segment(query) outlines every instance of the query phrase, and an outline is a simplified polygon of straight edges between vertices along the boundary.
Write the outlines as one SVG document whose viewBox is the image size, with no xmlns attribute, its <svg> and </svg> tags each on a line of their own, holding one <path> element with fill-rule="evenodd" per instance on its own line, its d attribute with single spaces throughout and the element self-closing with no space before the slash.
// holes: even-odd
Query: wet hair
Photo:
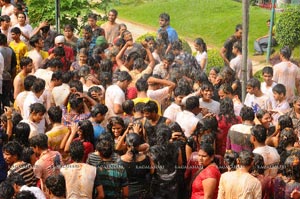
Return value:
<svg viewBox="0 0 300 199">
<path fill-rule="evenodd" d="M 203 91 L 209 89 L 207 90 L 212 90 L 213 92 L 214 88 L 213 85 L 211 85 L 213 84 L 208 81 L 205 82 L 204 81 L 201 85 L 201 90 Z"/>
<path fill-rule="evenodd" d="M 254 154 L 254 164 L 251 169 L 250 172 L 253 173 L 264 174 L 265 166 L 263 156 L 259 154 L 255 153 Z"/>
<path fill-rule="evenodd" d="M 291 49 L 287 46 L 285 46 L 280 49 L 280 54 L 285 58 L 288 60 L 290 59 L 292 53 Z"/>
<path fill-rule="evenodd" d="M 15 195 L 15 199 L 36 199 L 35 194 L 34 196 L 33 192 L 25 190 L 24 190 L 22 191 L 21 191 Z"/>
<path fill-rule="evenodd" d="M 90 120 L 82 120 L 78 122 L 78 126 L 81 131 L 82 131 L 82 135 L 85 142 L 91 142 L 93 145 L 94 141 L 94 129 L 92 124 Z"/>
<path fill-rule="evenodd" d="M 267 110 L 263 109 L 259 109 L 256 113 L 256 118 L 259 120 L 261 120 L 265 114 L 270 114 Z"/>
<path fill-rule="evenodd" d="M 29 147 L 29 140 L 30 128 L 29 124 L 28 124 L 24 122 L 21 122 L 17 124 L 14 129 L 14 136 L 15 134 L 14 138 L 16 142 L 17 141 L 20 144 L 25 147 Z"/>
<path fill-rule="evenodd" d="M 248 151 L 241 151 L 240 153 L 239 151 L 238 163 L 239 165 L 246 166 L 250 166 L 254 158 L 254 154 L 252 152 Z"/>
<path fill-rule="evenodd" d="M 177 50 L 181 51 L 183 49 L 182 44 L 182 42 L 180 41 L 174 41 L 172 45 L 172 50 Z"/>
<path fill-rule="evenodd" d="M 234 105 L 232 99 L 225 97 L 224 99 L 220 100 L 220 107 L 219 118 L 222 119 L 220 118 L 224 117 L 226 122 L 231 122 L 238 123 L 238 120 L 235 115 L 234 110 Z"/>
<path fill-rule="evenodd" d="M 21 160 L 22 158 L 22 152 L 23 148 L 22 147 L 19 143 L 20 142 L 15 141 L 11 141 L 9 142 L 3 146 L 2 151 L 10 154 L 11 155 L 16 155 L 18 160 Z"/>
<path fill-rule="evenodd" d="M 282 130 L 279 137 L 279 144 L 277 149 L 280 155 L 281 153 L 282 152 L 283 152 L 288 145 L 292 145 L 292 147 L 297 140 L 297 137 L 292 128 L 286 128 Z"/>
<path fill-rule="evenodd" d="M 133 65 L 133 69 L 141 69 L 145 67 L 145 63 L 143 58 L 138 58 L 134 60 Z"/>
<path fill-rule="evenodd" d="M 135 85 L 138 92 L 146 91 L 145 92 L 148 90 L 148 83 L 146 79 L 142 78 L 141 78 L 137 80 Z"/>
<path fill-rule="evenodd" d="M 18 174 L 20 173 L 13 172 L 12 173 L 11 172 L 9 176 L 8 174 L 7 181 L 8 182 L 13 185 L 14 184 L 19 185 L 17 186 L 21 186 L 26 185 L 26 183 L 22 176 L 23 175 Z"/>
<path fill-rule="evenodd" d="M 48 149 L 48 138 L 46 134 L 39 133 L 39 134 L 34 136 L 30 138 L 29 143 L 30 141 L 30 146 L 33 147 L 39 147 L 41 149 Z"/>
<path fill-rule="evenodd" d="M 38 93 L 44 90 L 45 88 L 45 80 L 40 78 L 36 78 L 36 79 L 33 83 L 32 88 L 32 92 L 37 93 Z"/>
<path fill-rule="evenodd" d="M 67 24 L 64 26 L 64 30 L 69 29 L 70 29 L 73 33 L 75 29 L 73 25 L 71 24 Z"/>
<path fill-rule="evenodd" d="M 285 161 L 284 166 L 284 172 L 283 172 L 285 176 L 291 179 L 298 181 L 300 177 L 300 162 L 299 157 L 298 157 L 295 155 L 289 155 Z"/>
<path fill-rule="evenodd" d="M 167 145 L 165 144 L 169 143 L 169 141 L 171 138 L 172 134 L 172 130 L 168 126 L 164 124 L 161 124 L 157 126 L 156 131 L 156 144 L 159 145 Z"/>
<path fill-rule="evenodd" d="M 21 70 L 23 67 L 28 65 L 34 61 L 29 57 L 22 57 L 20 61 L 20 66 Z"/>
<path fill-rule="evenodd" d="M 75 109 L 79 107 L 83 102 L 83 98 L 80 98 L 76 95 L 78 94 L 72 93 L 71 93 L 69 97 L 68 102 L 70 103 L 70 107 L 73 109 Z"/>
<path fill-rule="evenodd" d="M 175 55 L 172 53 L 168 53 L 161 59 L 165 60 L 170 63 L 173 63 L 175 59 Z"/>
<path fill-rule="evenodd" d="M 46 113 L 46 109 L 44 105 L 40 103 L 37 102 L 30 105 L 30 114 L 33 113 L 40 113 L 44 114 Z"/>
<path fill-rule="evenodd" d="M 200 149 L 207 153 L 208 156 L 212 157 L 215 153 L 215 151 L 212 145 L 213 144 L 204 143 L 200 145 Z"/>
<path fill-rule="evenodd" d="M 70 155 L 72 160 L 76 162 L 82 162 L 84 155 L 84 146 L 82 142 L 78 140 L 71 142 L 70 147 Z"/>
<path fill-rule="evenodd" d="M 101 104 L 97 103 L 99 104 L 94 105 L 91 110 L 91 116 L 94 117 L 95 117 L 99 114 L 103 115 L 107 113 L 108 111 L 108 109 L 106 105 Z"/>
<path fill-rule="evenodd" d="M 189 94 L 189 92 L 186 87 L 178 86 L 177 86 L 174 91 L 174 96 L 176 97 L 182 95 L 183 96 L 187 96 L 185 95 Z"/>
<path fill-rule="evenodd" d="M 134 112 L 143 112 L 143 109 L 145 105 L 146 104 L 142 102 L 138 102 L 138 103 L 134 105 L 134 110 L 133 108 Z"/>
<path fill-rule="evenodd" d="M 185 106 L 186 110 L 191 111 L 195 108 L 199 107 L 200 103 L 199 105 L 199 98 L 195 96 L 192 96 L 187 98 Z"/>
<path fill-rule="evenodd" d="M 164 12 L 160 14 L 159 17 L 160 18 L 164 19 L 166 21 L 170 21 L 170 15 L 167 13 Z"/>
<path fill-rule="evenodd" d="M 261 84 L 259 80 L 255 78 L 252 78 L 247 81 L 247 86 L 249 86 L 253 88 L 257 88 L 260 89 L 260 84 Z"/>
<path fill-rule="evenodd" d="M 118 11 L 116 9 L 112 9 L 108 12 L 112 12 L 114 15 L 118 16 Z"/>
<path fill-rule="evenodd" d="M 72 78 L 73 74 L 71 71 L 66 71 L 68 72 L 64 72 L 62 75 L 62 83 L 68 84 Z"/>
<path fill-rule="evenodd" d="M 30 147 L 25 147 L 23 150 L 23 156 L 22 160 L 27 163 L 31 164 L 31 157 L 34 153 L 33 149 Z"/>
<path fill-rule="evenodd" d="M 279 94 L 279 95 L 282 94 L 285 96 L 286 94 L 286 87 L 282 84 L 276 84 L 272 89 L 273 93 L 275 93 L 275 92 Z"/>
<path fill-rule="evenodd" d="M 238 30 L 242 30 L 242 24 L 237 24 L 235 28 L 235 32 L 240 31 Z"/>
<path fill-rule="evenodd" d="M 112 73 L 110 72 L 102 72 L 98 75 L 99 81 L 100 81 L 102 86 L 105 88 L 107 88 L 108 85 L 112 84 Z"/>
<path fill-rule="evenodd" d="M 6 45 L 7 43 L 7 36 L 4 34 L 0 33 L 0 45 Z"/>
<path fill-rule="evenodd" d="M 110 138 L 106 138 L 102 139 L 99 139 L 99 141 L 96 146 L 96 150 L 105 158 L 110 158 L 112 156 L 114 149 L 114 144 L 111 140 Z"/>
<path fill-rule="evenodd" d="M 262 71 L 262 75 L 267 74 L 271 74 L 269 75 L 273 76 L 273 68 L 271 66 L 267 66 L 263 68 Z"/>
<path fill-rule="evenodd" d="M 242 50 L 242 43 L 240 41 L 236 41 L 233 45 L 233 48 L 236 48 L 241 54 Z"/>
<path fill-rule="evenodd" d="M 129 151 L 132 155 L 132 161 L 135 161 L 136 159 L 136 155 L 139 153 L 137 148 L 141 143 L 141 139 L 139 135 L 135 133 L 130 133 L 126 135 L 125 142 L 128 147 L 129 147 Z"/>
<path fill-rule="evenodd" d="M 36 79 L 36 76 L 32 75 L 27 75 L 29 76 L 25 77 L 24 82 L 24 88 L 26 91 L 30 91 L 32 87 L 33 83 Z"/>
<path fill-rule="evenodd" d="M 207 51 L 207 47 L 206 44 L 202 38 L 196 38 L 194 41 L 194 43 L 202 47 L 203 51 L 206 52 Z"/>
<path fill-rule="evenodd" d="M 201 136 L 200 145 L 202 144 L 206 144 L 205 143 L 213 145 L 215 141 L 215 136 L 211 133 L 207 134 L 205 134 Z"/>
<path fill-rule="evenodd" d="M 62 46 L 58 46 L 54 48 L 53 51 L 54 55 L 57 56 L 64 57 L 65 55 L 65 51 L 63 47 Z"/>
<path fill-rule="evenodd" d="M 0 188 L 0 198 L 3 199 L 12 199 L 15 193 L 13 185 L 11 184 L 7 181 L 3 181 L 2 183 L 1 181 Z"/>
<path fill-rule="evenodd" d="M 133 110 L 134 106 L 134 102 L 131 100 L 126 100 L 126 101 L 122 103 L 122 107 L 123 111 L 127 114 L 131 114 Z"/>
<path fill-rule="evenodd" d="M 62 75 L 63 75 L 62 71 L 56 71 L 52 73 L 51 81 L 56 80 L 62 80 Z"/>
<path fill-rule="evenodd" d="M 98 15 L 93 13 L 89 13 L 88 16 L 88 18 L 93 18 L 91 19 L 97 20 Z"/>
<path fill-rule="evenodd" d="M 243 107 L 242 108 L 240 112 L 240 115 L 243 121 L 248 120 L 253 121 L 255 117 L 255 114 L 252 108 L 250 107 L 245 106 Z"/>
<path fill-rule="evenodd" d="M 47 112 L 50 120 L 54 123 L 61 123 L 62 117 L 62 109 L 58 106 L 53 106 L 49 108 Z"/>
<path fill-rule="evenodd" d="M 37 34 L 35 35 L 33 35 L 29 40 L 29 44 L 33 47 L 35 47 L 36 43 L 38 43 L 40 39 L 42 39 L 41 35 Z"/>
<path fill-rule="evenodd" d="M 258 142 L 261 143 L 265 143 L 265 141 L 267 137 L 267 132 L 266 128 L 262 125 L 259 124 L 254 126 L 251 129 L 251 135 L 253 135 Z"/>
<path fill-rule="evenodd" d="M 11 29 L 11 33 L 17 34 L 21 34 L 21 32 L 20 28 L 16 27 L 15 27 Z"/>
<path fill-rule="evenodd" d="M 2 21 L 9 22 L 11 21 L 10 17 L 7 15 L 2 15 L 0 18 L 1 23 Z"/>
<path fill-rule="evenodd" d="M 233 171 L 236 170 L 237 163 L 238 153 L 232 150 L 228 150 L 225 152 L 224 159 L 225 163 L 231 168 L 229 169 Z"/>
<path fill-rule="evenodd" d="M 105 59 L 101 61 L 100 64 L 100 71 L 103 72 L 108 72 L 112 73 L 113 64 L 111 60 L 109 59 Z"/>
<path fill-rule="evenodd" d="M 281 131 L 286 128 L 293 128 L 293 122 L 291 117 L 287 115 L 281 115 L 281 117 L 280 115 L 278 119 L 278 123 L 280 127 L 280 129 Z"/>
<path fill-rule="evenodd" d="M 110 117 L 108 120 L 107 129 L 109 133 L 112 133 L 110 134 L 114 137 L 112 130 L 112 127 L 117 124 L 121 125 L 123 128 L 123 132 L 120 134 L 122 135 L 125 129 L 125 125 L 124 120 L 120 117 L 116 116 L 114 117 Z"/>
<path fill-rule="evenodd" d="M 131 81 L 132 79 L 131 75 L 127 72 L 125 71 L 121 71 L 118 75 L 118 81 L 122 82 L 128 80 L 126 81 Z"/>
<path fill-rule="evenodd" d="M 65 195 L 66 189 L 66 185 L 65 179 L 63 175 L 59 174 L 60 175 L 52 175 L 48 177 L 47 178 L 45 182 L 46 187 L 48 188 L 53 195 L 59 197 L 63 197 Z"/>
<path fill-rule="evenodd" d="M 210 83 L 206 74 L 204 73 L 206 72 L 197 72 L 194 76 L 194 81 L 197 82 L 201 83 L 201 84 L 205 83 L 209 83 L 210 85 Z"/>
<path fill-rule="evenodd" d="M 150 100 L 146 103 L 145 104 L 143 108 L 143 111 L 145 112 L 154 113 L 152 112 L 158 113 L 158 105 L 156 104 L 157 103 L 151 100 Z"/>
<path fill-rule="evenodd" d="M 88 25 L 86 25 L 82 27 L 82 30 L 84 30 L 89 33 L 92 34 L 93 34 L 92 27 Z"/>
<path fill-rule="evenodd" d="M 79 92 L 83 92 L 83 85 L 81 81 L 77 80 L 71 80 L 69 83 L 70 88 L 77 88 L 75 89 Z"/>
<path fill-rule="evenodd" d="M 172 122 L 168 125 L 172 132 L 179 132 L 183 133 L 183 131 L 180 125 L 176 122 Z"/>
</svg>

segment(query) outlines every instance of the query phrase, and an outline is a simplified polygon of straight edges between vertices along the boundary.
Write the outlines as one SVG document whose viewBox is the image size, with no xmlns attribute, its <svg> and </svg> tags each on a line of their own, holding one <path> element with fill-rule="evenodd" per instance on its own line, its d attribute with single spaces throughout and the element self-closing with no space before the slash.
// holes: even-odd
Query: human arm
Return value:
<svg viewBox="0 0 300 199">
<path fill-rule="evenodd" d="M 145 48 L 147 54 L 147 58 L 148 56 L 149 62 L 148 67 L 151 67 L 153 69 L 155 65 L 155 60 L 150 50 L 146 41 L 145 41 L 141 43 L 144 48 Z"/>
<path fill-rule="evenodd" d="M 149 77 L 147 81 L 149 85 L 150 84 L 160 84 L 166 86 L 170 87 L 169 88 L 169 93 L 173 91 L 175 89 L 176 85 L 174 82 L 164 79 L 155 78 L 153 77 Z"/>
<path fill-rule="evenodd" d="M 121 137 L 118 141 L 118 143 L 116 145 L 115 150 L 119 151 L 124 150 L 126 149 L 125 138 L 127 134 L 128 134 L 130 129 L 132 128 L 132 124 L 129 124 L 127 128 Z"/>
<path fill-rule="evenodd" d="M 193 152 L 191 147 L 190 147 L 187 143 L 185 147 L 186 151 L 186 156 L 187 162 L 190 158 L 192 153 Z"/>
<path fill-rule="evenodd" d="M 127 199 L 129 194 L 129 190 L 128 186 L 124 186 L 126 187 L 122 187 L 122 197 L 123 199 Z"/>
<path fill-rule="evenodd" d="M 47 21 L 44 21 L 40 23 L 38 27 L 34 29 L 31 35 L 35 35 L 39 33 L 41 29 L 41 28 L 45 27 L 49 25 Z"/>
<path fill-rule="evenodd" d="M 217 186 L 217 179 L 213 178 L 208 178 L 202 181 L 202 182 L 204 193 L 204 199 L 210 199 L 214 198 L 216 186 Z"/>
<path fill-rule="evenodd" d="M 70 145 L 75 137 L 75 136 L 79 129 L 79 127 L 77 123 L 72 123 L 71 128 L 71 133 L 67 140 L 65 145 L 64 148 L 64 152 L 69 152 L 70 146 Z"/>
<path fill-rule="evenodd" d="M 133 45 L 133 42 L 131 41 L 127 41 L 120 51 L 119 52 L 116 57 L 116 60 L 117 64 L 119 67 L 123 65 L 123 63 L 122 58 L 124 54 L 128 47 Z"/>
<path fill-rule="evenodd" d="M 230 62 L 227 58 L 226 56 L 227 50 L 225 47 L 222 47 L 220 51 L 220 54 L 222 58 L 226 64 L 227 65 L 229 66 Z"/>
<path fill-rule="evenodd" d="M 17 76 L 16 76 L 13 83 L 14 89 L 14 99 L 16 99 L 18 94 L 21 92 L 20 87 L 21 89 L 22 83 L 19 77 Z"/>
<path fill-rule="evenodd" d="M 6 133 L 8 137 L 8 139 L 10 139 L 12 135 L 13 124 L 12 121 L 12 108 L 10 107 L 4 107 L 4 113 L 7 119 L 7 126 Z"/>
<path fill-rule="evenodd" d="M 104 190 L 102 185 L 100 185 L 96 187 L 97 193 L 96 199 L 104 199 L 105 197 Z"/>
</svg>

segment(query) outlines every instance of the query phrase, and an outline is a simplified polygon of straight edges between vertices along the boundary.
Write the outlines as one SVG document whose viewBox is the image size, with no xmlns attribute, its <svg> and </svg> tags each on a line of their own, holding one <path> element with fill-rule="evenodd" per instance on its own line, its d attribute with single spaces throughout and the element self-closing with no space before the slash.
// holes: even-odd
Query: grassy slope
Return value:
<svg viewBox="0 0 300 199">
<path fill-rule="evenodd" d="M 193 39 L 197 37 L 201 37 L 206 41 L 207 45 L 219 48 L 223 45 L 223 43 L 234 31 L 235 25 L 242 22 L 242 4 L 231 0 L 153 0 L 149 0 L 144 2 L 136 3 L 139 0 L 121 0 L 120 5 L 115 8 L 119 11 L 119 17 L 149 25 L 154 27 L 158 27 L 158 17 L 161 12 L 166 12 L 170 14 L 171 18 L 171 26 L 175 28 L 181 36 Z M 253 52 L 253 43 L 256 38 L 267 33 L 266 21 L 270 16 L 270 11 L 258 8 L 259 7 L 251 7 L 250 12 L 249 48 L 250 51 Z"/>
</svg>

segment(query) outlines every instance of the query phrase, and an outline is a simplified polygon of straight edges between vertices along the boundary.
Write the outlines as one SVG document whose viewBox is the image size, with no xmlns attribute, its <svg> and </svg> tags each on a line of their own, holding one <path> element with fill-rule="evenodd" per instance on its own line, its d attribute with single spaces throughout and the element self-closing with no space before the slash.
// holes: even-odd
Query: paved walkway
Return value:
<svg viewBox="0 0 300 199">
<path fill-rule="evenodd" d="M 123 23 L 127 25 L 128 30 L 132 33 L 134 40 L 141 36 L 142 35 L 148 32 L 156 32 L 159 26 L 155 27 L 148 26 L 146 25 L 131 21 L 123 19 L 117 18 L 116 22 L 119 23 Z M 252 57 L 250 56 L 251 59 L 253 64 L 253 73 L 261 69 L 265 66 L 269 64 L 265 63 L 266 58 L 265 54 L 264 56 L 258 56 Z M 193 45 L 193 40 L 191 39 L 186 39 L 187 43 L 188 42 L 192 49 L 192 51 L 195 51 L 195 49 Z"/>
</svg>

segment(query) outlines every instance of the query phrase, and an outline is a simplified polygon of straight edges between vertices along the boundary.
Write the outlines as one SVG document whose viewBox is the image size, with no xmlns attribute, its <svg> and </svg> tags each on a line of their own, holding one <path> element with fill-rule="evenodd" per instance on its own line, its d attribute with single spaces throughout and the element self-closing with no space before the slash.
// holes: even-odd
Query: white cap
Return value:
<svg viewBox="0 0 300 199">
<path fill-rule="evenodd" d="M 62 43 L 66 42 L 65 41 L 65 39 L 63 35 L 60 35 L 56 37 L 55 40 L 55 44 Z"/>
</svg>

